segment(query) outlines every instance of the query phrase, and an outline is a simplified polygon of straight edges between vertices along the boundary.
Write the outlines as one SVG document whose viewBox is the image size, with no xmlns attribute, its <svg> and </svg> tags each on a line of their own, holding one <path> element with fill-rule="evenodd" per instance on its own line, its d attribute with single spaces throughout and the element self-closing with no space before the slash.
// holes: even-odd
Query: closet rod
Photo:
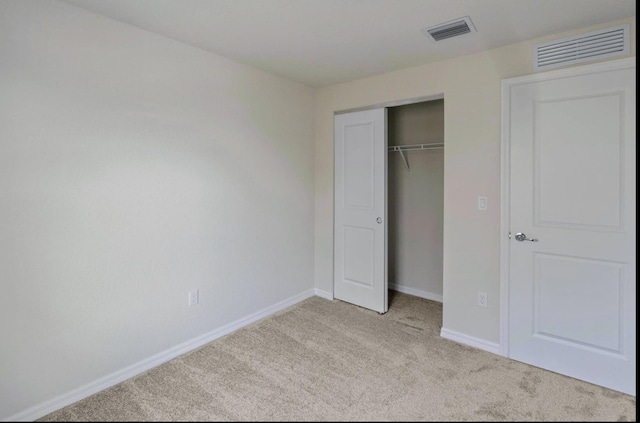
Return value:
<svg viewBox="0 0 640 423">
<path fill-rule="evenodd" d="M 403 152 L 406 151 L 424 150 L 431 149 L 438 149 L 444 147 L 444 143 L 432 143 L 428 144 L 416 144 L 412 145 L 392 146 L 388 146 L 388 152 L 399 152 L 404 162 L 408 172 L 410 173 L 410 167 L 408 161 Z"/>
<path fill-rule="evenodd" d="M 401 152 L 399 151 L 418 150 L 435 149 L 444 147 L 444 143 L 431 143 L 429 144 L 418 144 L 410 145 L 392 146 L 388 146 L 388 151 L 394 151 Z"/>
</svg>

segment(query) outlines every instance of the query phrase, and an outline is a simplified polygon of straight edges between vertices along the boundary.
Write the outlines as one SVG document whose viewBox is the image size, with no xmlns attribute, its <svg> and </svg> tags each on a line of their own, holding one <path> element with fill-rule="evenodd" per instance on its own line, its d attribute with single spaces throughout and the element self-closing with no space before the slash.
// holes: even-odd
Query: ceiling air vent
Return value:
<svg viewBox="0 0 640 423">
<path fill-rule="evenodd" d="M 539 70 L 552 68 L 601 59 L 622 55 L 629 54 L 629 25 L 621 25 L 562 39 L 534 45 L 534 69 Z"/>
<path fill-rule="evenodd" d="M 422 31 L 426 36 L 431 38 L 435 41 L 440 41 L 449 38 L 467 34 L 471 32 L 475 32 L 476 30 L 469 17 L 464 17 L 452 21 L 422 29 Z"/>
</svg>

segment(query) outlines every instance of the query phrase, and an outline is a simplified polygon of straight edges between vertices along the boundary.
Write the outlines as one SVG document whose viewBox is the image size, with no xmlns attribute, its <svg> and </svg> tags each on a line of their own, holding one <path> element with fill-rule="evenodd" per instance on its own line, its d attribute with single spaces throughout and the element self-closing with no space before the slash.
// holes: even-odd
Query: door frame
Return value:
<svg viewBox="0 0 640 423">
<path fill-rule="evenodd" d="M 419 103 L 437 100 L 444 99 L 444 93 L 432 95 L 401 100 L 392 101 L 365 106 L 353 108 L 334 111 L 334 117 L 337 115 L 348 113 L 374 109 L 394 107 Z"/>
<path fill-rule="evenodd" d="M 635 56 L 627 58 L 557 70 L 547 71 L 513 78 L 503 79 L 501 85 L 502 108 L 501 113 L 501 174 L 500 237 L 500 329 L 499 352 L 501 356 L 509 357 L 509 337 L 508 333 L 509 313 L 509 294 L 510 282 L 509 278 L 510 264 L 509 248 L 510 244 L 510 152 L 510 101 L 511 89 L 516 86 L 533 82 L 545 81 L 620 69 L 635 68 L 636 64 Z"/>
</svg>

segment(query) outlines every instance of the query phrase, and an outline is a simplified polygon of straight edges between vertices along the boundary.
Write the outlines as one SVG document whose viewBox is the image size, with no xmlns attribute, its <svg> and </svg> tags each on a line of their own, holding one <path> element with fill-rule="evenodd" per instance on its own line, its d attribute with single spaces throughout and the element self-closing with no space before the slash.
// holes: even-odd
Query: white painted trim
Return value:
<svg viewBox="0 0 640 423">
<path fill-rule="evenodd" d="M 343 110 L 335 111 L 334 116 L 336 115 L 355 112 L 373 109 L 394 107 L 413 104 L 431 101 L 444 99 L 444 93 L 439 94 L 402 100 L 391 101 L 383 103 L 355 108 Z"/>
<path fill-rule="evenodd" d="M 626 58 L 570 67 L 556 70 L 551 70 L 512 78 L 504 79 L 502 83 L 507 83 L 511 86 L 549 80 L 565 78 L 574 76 L 591 74 L 614 70 L 619 70 L 629 68 L 634 68 L 636 65 L 636 56 Z"/>
<path fill-rule="evenodd" d="M 510 95 L 512 87 L 535 82 L 545 81 L 614 70 L 619 70 L 636 67 L 636 56 L 627 58 L 549 71 L 502 80 L 501 141 L 501 203 L 500 242 L 500 331 L 499 354 L 508 357 L 509 353 L 508 325 L 509 319 L 509 263 L 510 181 Z"/>
<path fill-rule="evenodd" d="M 486 351 L 495 354 L 500 355 L 500 344 L 491 342 L 477 338 L 457 332 L 453 331 L 443 328 L 441 328 L 440 336 L 444 338 L 463 344 Z"/>
<path fill-rule="evenodd" d="M 503 80 L 501 90 L 501 102 L 502 106 L 501 113 L 501 201 L 500 208 L 501 212 L 500 225 L 500 321 L 499 330 L 500 340 L 499 344 L 500 354 L 507 357 L 509 356 L 508 345 L 508 332 L 509 310 L 508 306 L 509 292 L 509 262 L 510 206 L 510 128 L 510 94 L 512 83 L 508 80 Z"/>
<path fill-rule="evenodd" d="M 202 346 L 212 341 L 258 321 L 315 295 L 316 291 L 311 289 L 277 303 L 205 334 L 182 343 L 125 368 L 117 371 L 69 392 L 41 403 L 9 417 L 5 421 L 33 421 L 57 410 L 131 378 Z"/>
<path fill-rule="evenodd" d="M 315 295 L 325 299 L 332 300 L 334 300 L 334 297 L 333 292 L 330 292 L 322 290 L 316 288 L 315 291 Z"/>
<path fill-rule="evenodd" d="M 389 283 L 388 287 L 392 290 L 422 298 L 435 301 L 442 303 L 443 301 L 443 296 L 441 295 L 417 289 L 396 284 L 392 283 Z"/>
</svg>

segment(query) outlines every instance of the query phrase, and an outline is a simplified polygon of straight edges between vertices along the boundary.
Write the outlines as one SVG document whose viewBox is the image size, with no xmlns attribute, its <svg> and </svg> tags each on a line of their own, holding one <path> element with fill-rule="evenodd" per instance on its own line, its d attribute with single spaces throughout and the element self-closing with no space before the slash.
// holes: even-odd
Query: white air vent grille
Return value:
<svg viewBox="0 0 640 423">
<path fill-rule="evenodd" d="M 464 17 L 452 21 L 422 29 L 422 32 L 427 36 L 431 38 L 435 41 L 440 41 L 445 39 L 470 33 L 476 31 L 469 17 Z"/>
<path fill-rule="evenodd" d="M 550 42 L 539 44 L 534 47 L 534 66 L 536 70 L 540 70 L 606 58 L 621 55 L 629 54 L 629 25 L 622 25 Z"/>
</svg>

